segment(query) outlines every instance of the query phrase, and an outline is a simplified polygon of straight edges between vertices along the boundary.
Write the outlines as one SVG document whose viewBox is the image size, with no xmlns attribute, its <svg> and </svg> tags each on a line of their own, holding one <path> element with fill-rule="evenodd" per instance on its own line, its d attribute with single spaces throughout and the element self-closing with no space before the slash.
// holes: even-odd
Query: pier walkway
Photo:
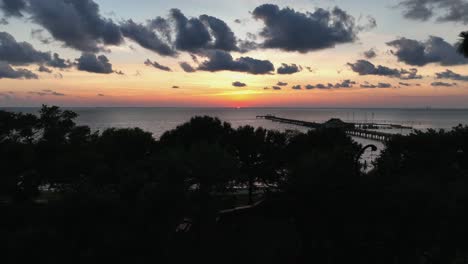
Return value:
<svg viewBox="0 0 468 264">
<path fill-rule="evenodd" d="M 330 120 L 324 123 L 320 123 L 298 120 L 283 118 L 272 115 L 268 115 L 264 116 L 257 116 L 257 118 L 261 118 L 275 122 L 289 124 L 311 128 L 315 129 L 324 127 L 327 128 L 341 128 L 345 130 L 346 134 L 350 135 L 350 136 L 363 138 L 383 142 L 387 141 L 396 134 L 381 132 L 367 129 L 391 128 L 400 129 L 413 129 L 409 127 L 396 124 L 385 124 L 365 123 L 367 124 L 359 123 L 348 123 L 336 118 Z"/>
</svg>

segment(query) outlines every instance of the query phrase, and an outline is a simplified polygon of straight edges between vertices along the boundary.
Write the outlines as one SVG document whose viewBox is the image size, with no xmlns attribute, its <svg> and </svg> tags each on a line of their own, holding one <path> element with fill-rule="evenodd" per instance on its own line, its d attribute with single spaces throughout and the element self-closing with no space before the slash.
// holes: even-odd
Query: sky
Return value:
<svg viewBox="0 0 468 264">
<path fill-rule="evenodd" d="M 142 0 L 0 0 L 0 106 L 39 106 L 43 104 L 67 106 L 216 107 L 339 107 L 468 108 L 468 60 L 456 52 L 460 32 L 467 30 L 468 18 L 468 0 L 283 0 L 279 1 L 243 0 L 230 1 L 216 0 L 178 0 L 166 1 Z"/>
</svg>

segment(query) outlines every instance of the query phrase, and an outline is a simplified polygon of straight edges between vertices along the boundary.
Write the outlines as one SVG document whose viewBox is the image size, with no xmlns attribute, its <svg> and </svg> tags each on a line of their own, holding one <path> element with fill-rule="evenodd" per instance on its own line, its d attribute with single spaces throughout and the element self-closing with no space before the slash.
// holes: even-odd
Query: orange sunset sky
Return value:
<svg viewBox="0 0 468 264">
<path fill-rule="evenodd" d="M 44 0 L 43 6 L 24 0 L 24 6 L 12 7 L 0 1 L 3 17 L 0 32 L 5 33 L 0 40 L 0 106 L 37 106 L 43 104 L 53 104 L 63 106 L 144 106 L 167 107 L 423 107 L 468 108 L 468 61 L 455 52 L 459 33 L 466 29 L 467 18 L 447 18 L 451 7 L 441 6 L 435 1 L 427 6 L 432 12 L 423 18 L 413 13 L 411 1 L 320 1 L 156 1 L 136 0 L 132 1 L 86 0 L 88 8 L 62 0 Z M 208 70 L 203 65 L 214 65 L 213 54 L 216 50 L 231 55 L 235 64 L 242 56 L 270 63 L 274 68 L 258 73 L 220 64 Z M 216 44 L 217 40 L 226 36 L 217 34 L 217 28 L 209 21 L 222 21 L 233 34 L 229 48 Z M 56 52 L 66 63 L 62 66 L 54 66 L 47 54 L 53 57 Z M 281 74 L 279 69 L 284 65 L 299 67 L 294 73 Z M 166 32 L 160 25 L 150 24 L 156 17 L 168 24 Z M 111 27 L 119 40 L 108 40 L 107 27 Z M 184 29 L 180 24 L 175 9 L 187 19 Z M 193 72 L 187 72 L 179 65 L 182 61 L 193 67 Z M 204 34 L 205 30 L 209 34 L 205 42 L 191 43 Z M 359 60 L 371 63 L 375 68 L 358 67 Z M 160 42 L 169 48 L 172 54 L 163 54 Z M 66 13 L 68 17 L 54 18 L 52 12 Z M 241 51 L 243 41 L 249 41 L 251 48 Z M 408 78 L 405 72 L 416 68 L 416 75 Z M 106 57 L 111 68 L 100 60 L 101 55 Z M 145 63 L 148 59 L 165 69 Z M 84 54 L 90 55 L 94 60 L 84 61 Z M 201 15 L 207 15 L 218 20 L 208 20 Z M 199 32 L 194 32 L 196 24 L 201 27 Z M 420 47 L 424 54 L 415 55 Z M 406 50 L 412 50 L 414 54 L 406 55 Z M 347 79 L 351 84 L 341 86 Z M 377 70 L 380 65 L 387 71 Z M 130 28 L 129 20 L 136 25 Z M 243 85 L 234 86 L 235 81 Z M 101 30 L 100 25 L 108 26 Z"/>
</svg>

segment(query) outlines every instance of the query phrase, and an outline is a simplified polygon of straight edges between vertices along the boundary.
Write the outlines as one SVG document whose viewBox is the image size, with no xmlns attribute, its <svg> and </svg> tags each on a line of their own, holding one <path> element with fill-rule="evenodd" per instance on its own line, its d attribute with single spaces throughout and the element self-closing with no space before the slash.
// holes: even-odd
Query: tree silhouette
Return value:
<svg viewBox="0 0 468 264">
<path fill-rule="evenodd" d="M 459 37 L 461 38 L 458 44 L 458 51 L 466 57 L 468 57 L 468 31 L 467 31 L 459 33 Z"/>
</svg>

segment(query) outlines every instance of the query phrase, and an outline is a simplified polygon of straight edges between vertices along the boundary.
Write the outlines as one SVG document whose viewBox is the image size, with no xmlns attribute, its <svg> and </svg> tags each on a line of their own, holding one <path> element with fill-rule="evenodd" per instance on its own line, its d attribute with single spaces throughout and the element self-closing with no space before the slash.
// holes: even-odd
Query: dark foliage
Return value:
<svg viewBox="0 0 468 264">
<path fill-rule="evenodd" d="M 340 129 L 318 129 L 307 133 L 271 131 L 248 126 L 235 128 L 212 117 L 197 117 L 156 139 L 149 133 L 138 128 L 116 129 L 94 132 L 88 127 L 75 125 L 76 113 L 44 105 L 37 115 L 0 111 L 0 245 L 3 263 L 23 263 L 28 261 L 54 263 L 92 263 L 125 262 L 149 263 L 206 262 L 240 263 L 245 262 L 268 263 L 339 263 L 349 262 L 372 263 L 453 263 L 467 258 L 468 184 L 468 128 L 460 126 L 448 132 L 440 131 L 417 132 L 408 136 L 396 136 L 388 142 L 373 171 L 364 175 L 357 175 L 355 160 L 361 148 Z M 249 204 L 253 205 L 235 210 L 225 210 Z"/>
</svg>

